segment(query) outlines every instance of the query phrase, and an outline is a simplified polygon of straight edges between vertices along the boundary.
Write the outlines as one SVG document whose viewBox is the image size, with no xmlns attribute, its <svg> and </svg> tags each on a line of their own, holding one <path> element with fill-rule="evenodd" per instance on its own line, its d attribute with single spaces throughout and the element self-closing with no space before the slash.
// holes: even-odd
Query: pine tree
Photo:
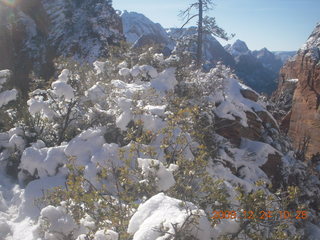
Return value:
<svg viewBox="0 0 320 240">
<path fill-rule="evenodd" d="M 211 34 L 215 36 L 223 39 L 228 40 L 234 36 L 233 34 L 229 35 L 221 28 L 217 25 L 214 17 L 210 17 L 203 14 L 211 10 L 212 10 L 214 5 L 213 0 L 197 0 L 195 3 L 190 4 L 188 8 L 180 13 L 180 15 L 185 21 L 181 29 L 190 22 L 193 18 L 198 18 L 197 27 L 197 44 L 196 59 L 196 63 L 197 67 L 201 67 L 202 59 L 203 51 L 202 53 L 203 39 L 203 34 Z M 192 12 L 196 9 L 196 13 Z"/>
</svg>

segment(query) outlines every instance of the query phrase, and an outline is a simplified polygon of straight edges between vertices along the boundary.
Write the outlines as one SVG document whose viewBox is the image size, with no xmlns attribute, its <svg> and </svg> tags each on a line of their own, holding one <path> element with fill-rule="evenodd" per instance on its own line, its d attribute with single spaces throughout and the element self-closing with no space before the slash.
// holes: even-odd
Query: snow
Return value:
<svg viewBox="0 0 320 240">
<path fill-rule="evenodd" d="M 296 83 L 300 80 L 298 79 L 289 79 L 285 81 L 288 82 Z"/>
<path fill-rule="evenodd" d="M 27 101 L 27 105 L 30 107 L 28 109 L 31 115 L 34 116 L 37 114 L 41 114 L 44 118 L 46 118 L 50 120 L 56 115 L 49 107 L 48 101 L 44 101 L 42 96 L 37 96 L 33 98 L 32 98 Z"/>
<path fill-rule="evenodd" d="M 95 235 L 93 240 L 118 240 L 119 236 L 119 234 L 114 231 L 110 230 L 104 231 L 105 230 L 100 230 L 98 231 L 97 231 Z"/>
<path fill-rule="evenodd" d="M 152 105 L 148 105 L 143 108 L 152 114 L 157 116 L 164 117 L 165 113 L 165 111 L 166 105 L 156 106 Z"/>
<path fill-rule="evenodd" d="M 142 169 L 142 173 L 146 178 L 150 176 L 154 176 L 156 177 L 156 181 L 157 187 L 159 191 L 165 191 L 167 190 L 175 184 L 175 181 L 172 172 L 165 168 L 165 167 L 160 161 L 153 159 L 146 159 L 138 158 L 138 164 L 141 169 Z"/>
<path fill-rule="evenodd" d="M 140 70 L 139 66 L 134 66 L 131 70 L 130 68 L 130 74 L 133 76 L 131 77 L 136 77 L 140 74 Z"/>
<path fill-rule="evenodd" d="M 154 67 L 147 65 L 143 65 L 139 67 L 140 71 L 144 77 L 148 76 L 152 78 L 156 78 L 158 76 L 158 72 L 157 71 Z"/>
<path fill-rule="evenodd" d="M 40 178 L 48 176 L 54 176 L 57 172 L 58 166 L 64 165 L 67 161 L 66 155 L 64 154 L 65 146 L 61 146 L 59 147 L 45 148 L 37 149 L 39 148 L 30 147 L 25 150 L 22 155 L 21 160 L 20 168 L 27 171 L 32 177 L 37 171 L 37 174 Z"/>
<path fill-rule="evenodd" d="M 128 76 L 130 73 L 130 69 L 126 68 L 121 68 L 119 71 L 119 75 L 122 76 Z"/>
<path fill-rule="evenodd" d="M 10 70 L 6 69 L 7 70 L 0 70 L 0 79 L 2 79 L 7 78 L 11 76 L 11 74 Z"/>
<path fill-rule="evenodd" d="M 134 12 L 130 12 L 124 11 L 121 15 L 122 22 L 123 26 L 123 32 L 126 38 L 127 42 L 134 44 L 138 39 L 144 35 L 153 35 L 165 42 L 169 44 L 170 40 L 166 32 L 162 27 L 160 24 L 154 23 L 149 19 L 142 14 Z"/>
<path fill-rule="evenodd" d="M 180 200 L 166 196 L 164 193 L 160 193 L 148 199 L 145 203 L 140 205 L 136 213 L 132 217 L 129 222 L 128 228 L 128 232 L 134 235 L 133 240 L 166 240 L 170 235 L 169 233 L 174 234 L 173 224 L 177 224 L 178 228 L 182 226 L 189 216 L 190 213 L 199 216 L 199 222 L 194 226 L 189 226 L 189 230 L 191 230 L 191 234 L 198 239 L 210 239 L 210 224 L 205 215 L 205 213 L 190 202 L 186 202 L 186 207 L 183 207 L 183 202 Z M 166 229 L 168 233 L 162 234 L 158 231 L 162 225 Z"/>
<path fill-rule="evenodd" d="M 106 98 L 106 96 L 105 89 L 103 84 L 100 82 L 96 82 L 94 85 L 85 92 L 85 96 L 93 102 L 100 102 L 98 101 Z"/>
<path fill-rule="evenodd" d="M 159 74 L 159 76 L 151 80 L 151 86 L 160 92 L 167 92 L 174 89 L 174 88 L 177 84 L 178 83 L 175 77 L 175 68 L 174 68 L 165 69 L 165 70 Z"/>
<path fill-rule="evenodd" d="M 247 46 L 245 42 L 238 39 L 238 40 L 235 41 L 232 46 L 230 45 L 226 47 L 226 49 L 232 56 L 237 57 L 241 56 L 242 55 L 246 55 L 251 54 L 251 53 Z"/>
<path fill-rule="evenodd" d="M 74 91 L 75 91 L 68 83 L 67 84 L 70 73 L 69 70 L 65 69 L 64 69 L 59 76 L 57 81 L 53 82 L 51 85 L 52 88 L 54 93 L 59 97 L 64 97 L 66 101 L 71 101 L 74 97 Z"/>
<path fill-rule="evenodd" d="M 264 112 L 269 115 L 269 116 L 277 126 L 277 121 L 273 117 L 260 102 L 256 102 L 246 98 L 245 99 L 241 93 L 241 89 L 248 89 L 254 92 L 253 90 L 241 83 L 237 80 L 232 78 L 228 78 L 223 81 L 224 86 L 221 93 L 217 88 L 217 92 L 212 96 L 211 100 L 215 102 L 219 102 L 219 105 L 214 111 L 219 118 L 234 120 L 239 117 L 241 123 L 244 127 L 248 127 L 248 120 L 245 112 L 250 112 L 255 114 L 260 111 Z"/>
<path fill-rule="evenodd" d="M 42 209 L 40 213 L 40 219 L 48 224 L 48 229 L 46 233 L 45 234 L 45 239 L 56 239 L 60 234 L 61 233 L 67 236 L 73 232 L 73 231 L 77 226 L 73 219 L 67 212 L 65 208 L 61 206 L 56 207 L 49 205 Z"/>
<path fill-rule="evenodd" d="M 12 101 L 16 100 L 17 96 L 18 93 L 16 89 L 11 89 L 13 90 L 7 90 L 0 93 L 0 107 L 1 107 L 7 104 Z"/>
</svg>

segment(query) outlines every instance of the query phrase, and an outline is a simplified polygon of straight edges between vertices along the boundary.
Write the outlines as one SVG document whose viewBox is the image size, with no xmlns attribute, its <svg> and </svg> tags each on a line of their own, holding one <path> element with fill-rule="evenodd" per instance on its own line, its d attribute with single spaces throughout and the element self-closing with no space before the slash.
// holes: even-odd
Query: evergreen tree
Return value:
<svg viewBox="0 0 320 240">
<path fill-rule="evenodd" d="M 210 17 L 203 14 L 213 9 L 214 4 L 213 0 L 198 0 L 191 4 L 190 4 L 188 8 L 180 13 L 180 15 L 185 21 L 181 29 L 187 24 L 194 18 L 198 18 L 197 27 L 197 43 L 196 60 L 196 64 L 199 68 L 202 62 L 202 58 L 203 34 L 211 34 L 215 36 L 223 39 L 228 40 L 234 36 L 233 34 L 229 35 L 221 28 L 217 25 L 214 17 Z M 196 11 L 196 13 L 193 12 Z"/>
</svg>

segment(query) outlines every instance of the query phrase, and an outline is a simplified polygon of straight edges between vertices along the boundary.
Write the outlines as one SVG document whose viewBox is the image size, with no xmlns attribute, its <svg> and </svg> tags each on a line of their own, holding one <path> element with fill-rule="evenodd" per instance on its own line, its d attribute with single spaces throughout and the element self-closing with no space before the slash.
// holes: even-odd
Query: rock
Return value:
<svg viewBox="0 0 320 240">
<path fill-rule="evenodd" d="M 248 121 L 248 127 L 244 127 L 240 122 L 239 120 L 219 119 L 216 122 L 216 132 L 220 135 L 230 140 L 231 143 L 239 147 L 241 143 L 241 138 L 247 138 L 251 140 L 256 140 L 256 141 L 260 140 L 262 131 L 262 124 L 261 122 L 255 114 L 250 112 L 246 112 L 246 114 Z"/>
<path fill-rule="evenodd" d="M 248 89 L 241 89 L 241 91 L 240 91 L 242 95 L 242 96 L 255 102 L 257 102 L 259 97 L 259 95 L 253 91 L 252 91 Z"/>
<path fill-rule="evenodd" d="M 294 59 L 288 62 L 281 70 L 281 76 L 282 80 L 279 85 L 278 90 L 283 89 L 286 84 L 285 82 L 295 82 L 296 85 L 292 99 L 292 104 L 290 116 L 290 121 L 289 118 L 289 114 L 283 121 L 289 121 L 288 134 L 291 137 L 294 147 L 298 150 L 304 138 L 306 137 L 310 138 L 310 140 L 306 154 L 307 159 L 308 158 L 320 151 L 320 107 L 319 109 L 320 101 L 320 63 L 319 65 L 320 57 L 319 53 L 320 51 L 320 24 L 318 24 L 316 28 L 305 45 L 300 49 Z M 288 124 L 284 122 L 283 125 Z"/>
<path fill-rule="evenodd" d="M 268 159 L 266 163 L 260 167 L 267 175 L 271 180 L 272 184 L 272 188 L 273 190 L 277 190 L 281 185 L 282 179 L 283 179 L 282 168 L 282 162 L 281 155 L 277 153 L 273 154 L 269 154 L 268 156 Z"/>
<path fill-rule="evenodd" d="M 291 109 L 283 118 L 280 123 L 280 128 L 284 133 L 288 133 L 290 125 L 291 115 L 292 111 L 291 113 Z"/>
</svg>

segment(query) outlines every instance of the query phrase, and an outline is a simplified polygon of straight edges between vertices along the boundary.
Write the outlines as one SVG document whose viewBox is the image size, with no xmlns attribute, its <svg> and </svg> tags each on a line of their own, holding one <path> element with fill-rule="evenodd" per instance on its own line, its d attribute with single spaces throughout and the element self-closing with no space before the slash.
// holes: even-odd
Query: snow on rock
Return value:
<svg viewBox="0 0 320 240">
<path fill-rule="evenodd" d="M 122 76 L 128 76 L 130 73 L 130 69 L 126 68 L 121 68 L 119 71 L 119 75 Z"/>
<path fill-rule="evenodd" d="M 65 146 L 59 146 L 61 147 L 43 148 L 39 149 L 34 147 L 30 147 L 25 150 L 22 155 L 21 159 L 20 168 L 27 171 L 32 176 L 36 174 L 41 178 L 48 176 L 53 176 L 57 174 L 58 167 L 63 165 L 67 162 L 67 158 L 65 154 L 64 155 Z"/>
<path fill-rule="evenodd" d="M 153 67 L 149 65 L 143 65 L 139 67 L 140 71 L 144 77 L 148 76 L 152 78 L 156 78 L 158 75 L 158 74 L 157 70 Z"/>
<path fill-rule="evenodd" d="M 11 89 L 13 90 L 7 90 L 0 93 L 0 107 L 1 107 L 7 104 L 12 101 L 16 100 L 17 96 L 18 93 L 16 89 Z"/>
<path fill-rule="evenodd" d="M 288 79 L 284 81 L 288 82 L 297 83 L 299 80 L 300 79 Z"/>
<path fill-rule="evenodd" d="M 135 66 L 130 69 L 130 74 L 133 76 L 131 77 L 136 77 L 140 74 L 140 70 L 139 66 Z"/>
<path fill-rule="evenodd" d="M 20 151 L 21 153 L 25 148 L 25 140 L 20 136 L 16 134 L 14 134 L 9 140 L 9 145 L 14 149 L 16 149 Z"/>
<path fill-rule="evenodd" d="M 119 236 L 119 234 L 114 231 L 110 230 L 104 231 L 105 230 L 100 230 L 95 233 L 94 240 L 118 240 Z"/>
<path fill-rule="evenodd" d="M 196 226 L 188 226 L 188 230 L 191 230 L 191 235 L 199 239 L 210 239 L 211 234 L 210 232 L 211 226 L 203 211 L 198 209 L 196 206 L 189 202 L 188 201 L 184 207 L 182 201 L 177 199 L 166 196 L 164 193 L 159 193 L 148 200 L 139 206 L 137 211 L 130 220 L 127 232 L 134 235 L 132 240 L 164 240 L 171 236 L 170 234 L 174 234 L 174 230 L 173 225 L 177 225 L 178 229 L 183 225 L 189 216 L 190 212 L 200 217 Z M 167 229 L 166 233 L 161 233 L 159 230 L 161 226 Z M 187 207 L 189 210 L 189 214 L 186 210 Z"/>
<path fill-rule="evenodd" d="M 142 170 L 142 173 L 146 178 L 151 175 L 156 177 L 156 183 L 159 191 L 165 191 L 167 190 L 175 184 L 175 179 L 174 181 L 173 173 L 167 169 L 165 167 L 160 161 L 153 159 L 148 159 L 138 158 L 138 162 L 139 166 Z"/>
<path fill-rule="evenodd" d="M 245 112 L 251 112 L 253 113 L 262 111 L 266 113 L 274 122 L 276 125 L 276 122 L 273 117 L 265 108 L 260 102 L 256 102 L 244 97 L 241 93 L 241 90 L 249 89 L 255 92 L 245 85 L 240 83 L 237 79 L 229 78 L 228 79 L 224 79 L 223 84 L 224 85 L 222 91 L 215 93 L 212 97 L 213 101 L 219 103 L 218 107 L 214 111 L 218 117 L 226 119 L 235 120 L 238 118 L 240 119 L 240 123 L 245 127 L 248 127 L 248 120 Z"/>
<path fill-rule="evenodd" d="M 152 114 L 155 115 L 162 117 L 164 117 L 165 113 L 165 111 L 166 105 L 156 106 L 152 105 L 148 105 L 143 108 Z"/>
</svg>

